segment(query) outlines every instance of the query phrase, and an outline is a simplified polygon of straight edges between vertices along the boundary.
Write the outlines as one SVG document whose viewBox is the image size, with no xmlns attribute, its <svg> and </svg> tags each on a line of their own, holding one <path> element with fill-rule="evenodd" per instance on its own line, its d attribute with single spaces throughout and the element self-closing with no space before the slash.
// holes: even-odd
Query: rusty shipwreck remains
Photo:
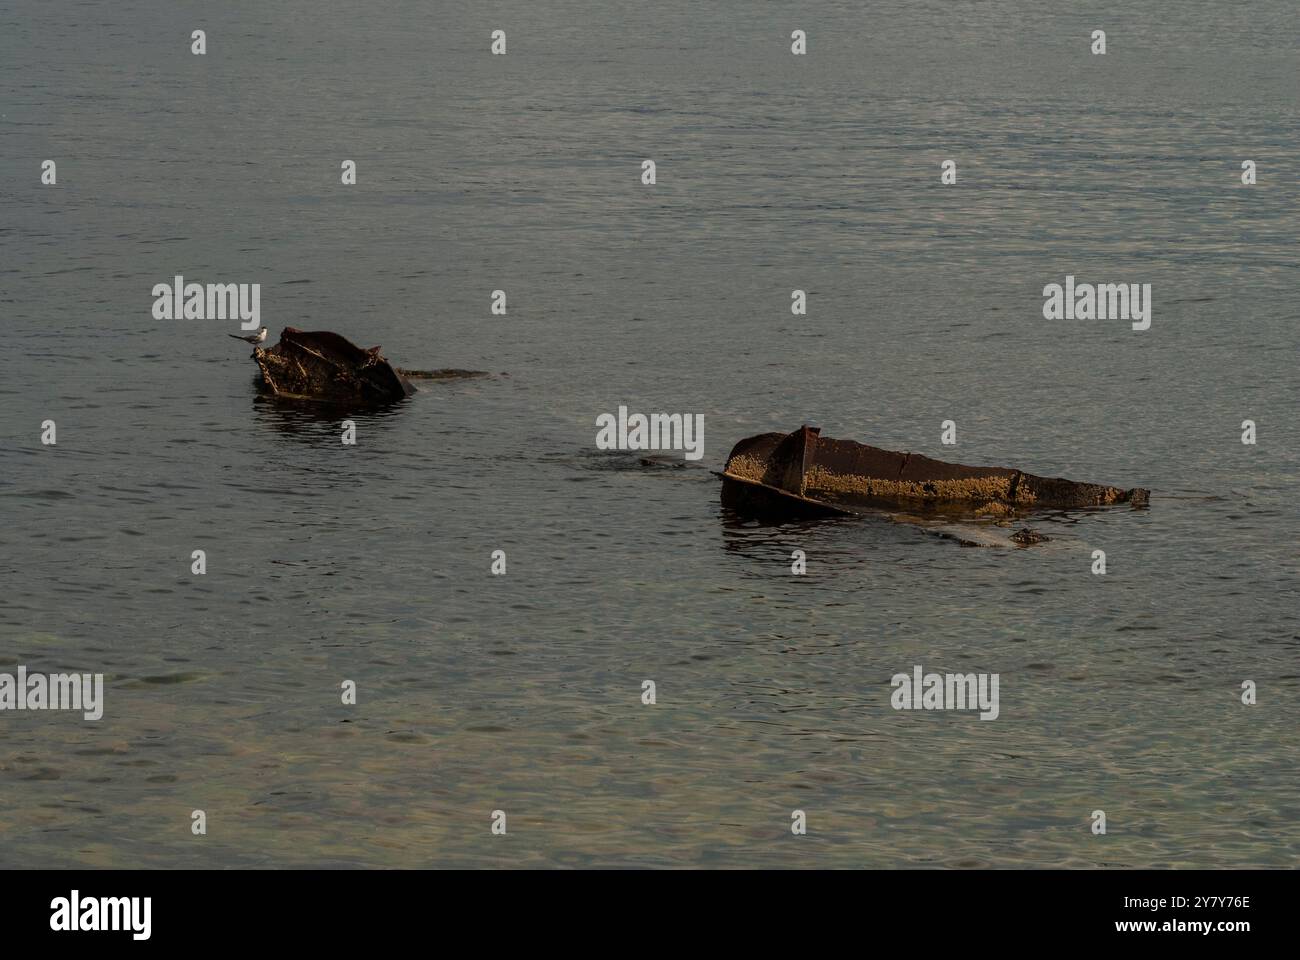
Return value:
<svg viewBox="0 0 1300 960">
<path fill-rule="evenodd" d="M 326 331 L 308 332 L 287 326 L 281 332 L 279 342 L 270 348 L 254 347 L 253 357 L 261 372 L 261 384 L 266 391 L 279 397 L 362 404 L 383 403 L 399 400 L 414 393 L 415 389 L 406 377 L 383 357 L 378 346 L 364 350 L 338 334 Z"/>
<path fill-rule="evenodd" d="M 1033 475 L 1013 468 L 968 466 L 935 460 L 921 455 L 886 450 L 855 442 L 821 437 L 819 428 L 804 426 L 790 434 L 768 433 L 741 440 L 731 451 L 723 471 L 723 505 L 742 513 L 791 516 L 858 513 L 866 510 L 902 506 L 981 516 L 1010 516 L 1038 509 L 1096 507 L 1127 503 L 1145 507 L 1150 492 L 1140 488 L 1129 489 Z"/>
</svg>

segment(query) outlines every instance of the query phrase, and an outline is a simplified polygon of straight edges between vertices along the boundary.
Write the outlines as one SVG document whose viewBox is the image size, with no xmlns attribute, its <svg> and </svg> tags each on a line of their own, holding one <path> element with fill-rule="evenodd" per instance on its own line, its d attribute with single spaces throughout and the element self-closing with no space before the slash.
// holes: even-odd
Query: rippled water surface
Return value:
<svg viewBox="0 0 1300 960">
<path fill-rule="evenodd" d="M 1300 57 L 1292 3 L 1018 4 L 665 2 L 53 5 L 21 1 L 0 11 L 0 670 L 104 672 L 106 714 L 0 713 L 0 864 L 7 866 L 1291 866 L 1300 838 L 1297 348 Z M 1042 547 L 970 549 L 885 518 L 764 527 L 723 516 L 713 475 L 736 439 L 808 421 L 832 435 L 938 456 L 1154 490 L 1151 508 L 1041 517 Z M 357 446 L 341 445 L 339 415 L 257 401 L 252 366 L 231 322 L 153 320 L 151 287 L 181 272 L 190 280 L 260 283 L 265 324 L 336 330 L 408 367 L 483 369 L 491 377 L 432 383 L 394 409 L 356 414 Z M 595 450 L 595 416 L 619 407 L 705 415 L 705 459 L 682 466 Z M 891 710 L 890 676 L 924 669 L 1000 674 L 1000 718 Z M 1153 284 L 1154 323 L 1043 320 L 1041 290 L 1065 278 Z M 1089 55 L 1089 33 L 1107 29 L 1108 55 Z M 808 316 L 790 315 L 792 289 L 808 290 Z M 507 30 L 508 56 L 487 54 L 495 28 Z M 794 28 L 809 32 L 809 55 L 789 54 Z M 809 835 L 791 836 L 791 810 L 807 811 Z M 508 315 L 489 314 L 492 290 L 508 291 Z M 339 184 L 341 160 L 357 161 L 358 184 Z M 58 161 L 57 186 L 39 184 L 45 158 Z M 957 447 L 939 444 L 944 419 L 958 423 Z M 1257 162 L 1258 185 L 1240 184 L 1241 160 Z M 44 419 L 57 421 L 57 447 L 39 443 Z M 192 550 L 207 551 L 207 575 L 190 575 Z M 656 186 L 639 183 L 644 158 L 658 162 Z M 958 184 L 939 184 L 945 158 L 957 160 Z M 1258 445 L 1240 443 L 1242 420 L 1258 423 Z M 488 831 L 495 809 L 508 812 L 506 837 Z M 1090 574 L 1092 550 L 1106 550 L 1108 574 Z M 340 704 L 342 681 L 357 682 L 358 705 Z M 207 55 L 188 52 L 196 28 L 207 30 Z M 793 550 L 807 552 L 807 576 L 790 574 Z M 194 809 L 207 812 L 207 836 L 189 832 Z M 658 704 L 641 705 L 642 680 L 656 681 Z M 1258 683 L 1258 704 L 1240 703 L 1242 681 Z M 508 554 L 506 576 L 488 573 L 496 549 Z"/>
</svg>

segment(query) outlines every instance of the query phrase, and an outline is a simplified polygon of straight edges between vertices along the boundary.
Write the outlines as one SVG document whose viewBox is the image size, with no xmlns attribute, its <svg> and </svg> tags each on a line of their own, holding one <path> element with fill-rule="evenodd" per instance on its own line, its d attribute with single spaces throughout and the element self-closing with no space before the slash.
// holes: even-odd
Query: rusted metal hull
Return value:
<svg viewBox="0 0 1300 960">
<path fill-rule="evenodd" d="M 1092 507 L 1120 504 L 1146 505 L 1150 491 L 1140 488 L 1129 489 L 1033 475 L 1012 468 L 968 466 L 935 460 L 921 455 L 890 451 L 855 442 L 821 437 L 818 428 L 805 426 L 789 434 L 766 433 L 739 441 L 730 453 L 724 470 L 723 503 L 733 509 L 767 515 L 784 511 L 791 516 L 857 512 L 884 507 L 911 506 L 979 516 L 1009 516 L 1038 509 Z"/>
<path fill-rule="evenodd" d="M 262 386 L 269 392 L 281 397 L 361 404 L 384 403 L 399 400 L 415 392 L 413 385 L 381 355 L 379 347 L 360 348 L 340 335 L 326 331 L 308 332 L 288 326 L 281 331 L 279 342 L 271 348 L 254 348 L 253 357 L 260 369 Z"/>
<path fill-rule="evenodd" d="M 753 483 L 738 481 L 724 475 L 721 498 L 722 506 L 742 516 L 774 520 L 791 519 L 813 519 L 834 516 L 851 515 L 851 511 Z"/>
</svg>

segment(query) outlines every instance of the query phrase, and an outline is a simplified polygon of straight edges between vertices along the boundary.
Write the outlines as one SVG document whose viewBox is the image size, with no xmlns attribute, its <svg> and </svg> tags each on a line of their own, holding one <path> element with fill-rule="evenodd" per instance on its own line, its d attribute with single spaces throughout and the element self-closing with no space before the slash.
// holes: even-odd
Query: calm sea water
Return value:
<svg viewBox="0 0 1300 960">
<path fill-rule="evenodd" d="M 62 713 L 0 713 L 0 866 L 1291 866 L 1300 840 L 1297 341 L 1300 49 L 1291 3 L 1026 4 L 665 2 L 53 5 L 21 1 L 0 14 L 0 668 L 106 673 L 105 719 Z M 1150 510 L 1058 515 L 1035 522 L 1055 539 L 1035 549 L 965 549 L 888 519 L 762 527 L 723 517 L 713 475 L 736 439 L 812 421 L 830 435 L 943 457 L 1154 490 Z M 336 330 L 408 367 L 480 368 L 493 377 L 433 384 L 396 408 L 357 416 L 357 446 L 341 445 L 339 417 L 255 401 L 254 369 L 232 323 L 153 320 L 150 287 L 179 273 L 197 281 L 261 283 L 264 323 Z M 619 406 L 705 415 L 705 459 L 677 469 L 595 449 L 595 417 Z M 914 667 L 1000 674 L 1001 717 L 892 711 L 889 678 Z M 1044 321 L 1041 289 L 1070 273 L 1089 281 L 1152 283 L 1155 320 L 1143 334 L 1121 321 Z M 958 422 L 958 447 L 939 445 L 942 420 Z M 790 314 L 793 288 L 809 291 L 807 317 Z M 508 55 L 487 55 L 495 28 L 507 30 Z M 808 31 L 809 55 L 789 54 L 794 28 Z M 488 313 L 493 289 L 508 291 L 508 315 Z M 809 835 L 791 836 L 791 810 L 807 811 Z M 1258 185 L 1240 185 L 1241 160 L 1258 163 Z M 357 161 L 358 184 L 339 184 L 341 160 Z M 1087 50 L 1095 28 L 1107 29 L 1107 56 Z M 192 550 L 207 551 L 207 576 L 190 575 Z M 57 186 L 39 184 L 45 158 L 58 162 Z M 808 575 L 790 575 L 792 550 L 807 552 Z M 39 443 L 44 419 L 57 421 L 57 447 Z M 644 158 L 658 162 L 656 186 L 639 183 Z M 946 158 L 959 164 L 955 187 L 938 183 Z M 1258 445 L 1239 442 L 1244 418 L 1258 423 Z M 1090 574 L 1092 550 L 1107 551 L 1108 574 Z M 340 704 L 342 681 L 357 682 L 358 705 Z M 658 705 L 641 705 L 642 680 L 656 681 Z M 207 55 L 188 52 L 196 28 L 207 30 Z M 1239 702 L 1244 679 L 1258 683 L 1257 705 Z M 507 575 L 488 573 L 496 549 L 507 551 Z M 508 813 L 505 838 L 488 830 L 496 809 Z"/>
</svg>

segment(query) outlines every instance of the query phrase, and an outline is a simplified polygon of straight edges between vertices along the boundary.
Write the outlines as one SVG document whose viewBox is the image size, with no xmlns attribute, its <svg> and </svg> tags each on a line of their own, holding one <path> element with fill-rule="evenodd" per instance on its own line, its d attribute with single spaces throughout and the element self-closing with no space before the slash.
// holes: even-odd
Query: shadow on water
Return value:
<svg viewBox="0 0 1300 960">
<path fill-rule="evenodd" d="M 727 551 L 742 552 L 753 547 L 767 547 L 777 544 L 784 544 L 793 536 L 804 535 L 815 532 L 819 533 L 839 527 L 860 525 L 864 518 L 835 516 L 830 517 L 783 519 L 770 516 L 756 516 L 723 506 L 719 514 L 724 546 Z"/>
<path fill-rule="evenodd" d="M 287 439 L 317 444 L 324 434 L 341 434 L 343 421 L 353 420 L 360 430 L 364 424 L 368 431 L 392 424 L 410 402 L 410 397 L 380 404 L 336 403 L 275 397 L 264 393 L 258 393 L 252 403 L 255 422 Z"/>
<path fill-rule="evenodd" d="M 1012 548 L 1035 547 L 1036 552 L 1055 552 L 1055 547 L 1045 548 L 1063 531 L 1103 516 L 1117 508 L 1082 508 L 1023 511 L 1001 518 L 981 517 L 969 510 L 953 506 L 913 505 L 907 508 L 862 509 L 858 514 L 798 517 L 725 505 L 720 513 L 725 550 L 732 553 L 763 552 L 776 545 L 787 544 L 793 536 L 806 540 L 831 534 L 845 546 L 854 539 L 851 531 L 863 529 L 868 537 L 881 540 L 893 538 L 906 531 L 965 547 Z"/>
</svg>

